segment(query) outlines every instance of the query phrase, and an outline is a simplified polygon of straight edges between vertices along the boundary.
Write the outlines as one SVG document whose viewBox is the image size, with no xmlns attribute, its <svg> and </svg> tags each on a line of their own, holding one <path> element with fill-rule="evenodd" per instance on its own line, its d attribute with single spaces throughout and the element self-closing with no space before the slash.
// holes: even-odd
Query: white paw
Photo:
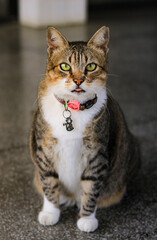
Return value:
<svg viewBox="0 0 157 240">
<path fill-rule="evenodd" d="M 56 224 L 59 220 L 60 214 L 60 210 L 58 209 L 54 209 L 54 211 L 52 212 L 41 211 L 39 214 L 38 219 L 39 223 L 43 225 L 52 225 Z"/>
<path fill-rule="evenodd" d="M 78 220 L 77 223 L 78 228 L 82 231 L 87 232 L 91 232 L 95 231 L 98 227 L 98 220 L 94 217 L 90 217 L 90 216 L 88 217 L 83 217 Z"/>
</svg>

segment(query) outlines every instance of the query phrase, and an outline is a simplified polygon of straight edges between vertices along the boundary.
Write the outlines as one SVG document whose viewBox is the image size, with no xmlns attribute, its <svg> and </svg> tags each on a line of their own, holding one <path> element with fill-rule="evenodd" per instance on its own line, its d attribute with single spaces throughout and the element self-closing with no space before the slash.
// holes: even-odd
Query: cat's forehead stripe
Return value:
<svg viewBox="0 0 157 240">
<path fill-rule="evenodd" d="M 81 52 L 79 56 L 80 62 L 81 64 L 82 61 L 82 54 Z"/>
<path fill-rule="evenodd" d="M 73 45 L 71 47 L 71 52 L 72 52 L 68 59 L 70 63 L 74 63 L 78 66 L 81 66 L 82 64 L 86 64 L 88 60 L 87 54 L 86 54 L 84 50 L 84 46 L 80 44 L 77 45 L 77 44 Z"/>
</svg>

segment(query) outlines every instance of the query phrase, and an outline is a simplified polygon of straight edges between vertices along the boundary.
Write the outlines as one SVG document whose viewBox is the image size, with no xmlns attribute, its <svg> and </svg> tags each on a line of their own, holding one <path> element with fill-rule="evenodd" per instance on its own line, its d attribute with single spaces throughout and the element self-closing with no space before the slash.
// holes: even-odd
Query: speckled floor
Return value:
<svg viewBox="0 0 157 240">
<path fill-rule="evenodd" d="M 59 28 L 69 40 L 87 40 L 100 26 L 105 25 L 109 26 L 111 31 L 110 50 L 110 75 L 108 83 L 112 93 L 119 102 L 123 109 L 129 126 L 132 131 L 138 138 L 141 144 L 142 160 L 142 166 L 140 172 L 128 188 L 128 192 L 121 203 L 108 209 L 102 209 L 97 211 L 97 217 L 99 220 L 99 227 L 96 232 L 87 234 L 79 231 L 76 226 L 77 214 L 77 208 L 63 209 L 60 221 L 58 224 L 52 227 L 44 227 L 39 224 L 37 220 L 37 216 L 40 209 L 42 201 L 36 192 L 33 186 L 33 165 L 30 158 L 28 147 L 28 141 L 33 109 L 35 108 L 37 86 L 44 73 L 45 68 L 46 52 L 45 30 L 37 30 L 21 27 L 15 24 L 6 24 L 0 26 L 0 56 L 1 60 L 0 69 L 0 240 L 61 240 L 84 240 L 88 239 L 99 240 L 153 240 L 157 239 L 157 119 L 157 29 L 156 25 L 157 21 L 157 12 L 153 9 L 147 9 L 143 10 L 139 8 L 137 11 L 108 11 L 104 10 L 99 14 L 93 16 L 88 24 L 79 26 L 63 27 Z"/>
</svg>

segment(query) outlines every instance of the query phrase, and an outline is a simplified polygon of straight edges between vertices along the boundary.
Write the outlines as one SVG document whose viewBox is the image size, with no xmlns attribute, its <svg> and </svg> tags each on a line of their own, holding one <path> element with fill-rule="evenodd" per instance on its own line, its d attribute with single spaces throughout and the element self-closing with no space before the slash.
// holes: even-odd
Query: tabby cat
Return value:
<svg viewBox="0 0 157 240">
<path fill-rule="evenodd" d="M 96 217 L 96 211 L 97 207 L 106 207 L 119 202 L 122 198 L 126 190 L 126 185 L 136 171 L 139 165 L 139 150 L 138 145 L 135 139 L 129 131 L 122 112 L 118 104 L 108 92 L 106 88 L 106 83 L 108 74 L 108 54 L 109 28 L 102 26 L 93 36 L 88 42 L 79 41 L 77 42 L 68 42 L 59 31 L 52 27 L 48 27 L 47 32 L 48 54 L 47 66 L 45 75 L 39 86 L 38 93 L 38 107 L 34 114 L 30 140 L 30 146 L 31 154 L 35 167 L 35 183 L 39 191 L 43 197 L 43 207 L 38 217 L 39 222 L 43 225 L 54 225 L 59 221 L 60 215 L 60 210 L 59 206 L 63 204 L 69 206 L 76 204 L 79 210 L 77 225 L 81 231 L 92 232 L 96 230 L 98 226 L 98 221 Z"/>
</svg>

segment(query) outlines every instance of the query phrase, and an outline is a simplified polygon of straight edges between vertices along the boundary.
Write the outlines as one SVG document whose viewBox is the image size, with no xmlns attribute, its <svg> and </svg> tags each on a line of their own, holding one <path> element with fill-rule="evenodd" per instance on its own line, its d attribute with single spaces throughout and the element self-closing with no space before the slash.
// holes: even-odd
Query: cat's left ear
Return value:
<svg viewBox="0 0 157 240">
<path fill-rule="evenodd" d="M 65 38 L 58 30 L 53 27 L 52 28 L 51 26 L 47 28 L 47 35 L 48 51 L 49 53 L 53 53 L 53 51 L 56 51 L 54 50 L 61 48 L 70 46 L 69 45 L 69 44 L 67 40 Z"/>
<path fill-rule="evenodd" d="M 104 51 L 108 51 L 109 34 L 109 28 L 104 26 L 102 27 L 94 34 L 92 38 L 88 41 L 87 46 L 92 47 L 94 47 L 100 49 Z"/>
</svg>

